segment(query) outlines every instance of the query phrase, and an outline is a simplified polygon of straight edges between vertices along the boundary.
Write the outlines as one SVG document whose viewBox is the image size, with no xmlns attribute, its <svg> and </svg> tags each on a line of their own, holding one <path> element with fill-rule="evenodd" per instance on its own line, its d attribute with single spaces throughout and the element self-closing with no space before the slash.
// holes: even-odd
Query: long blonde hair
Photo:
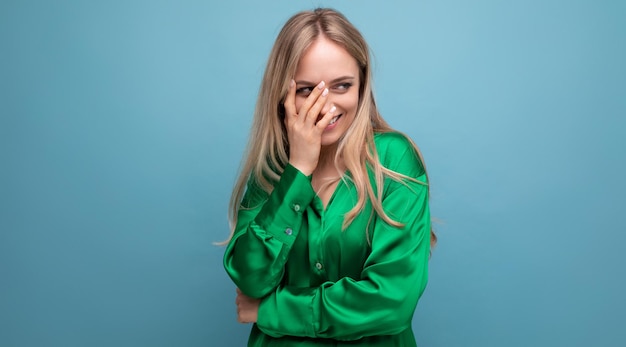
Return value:
<svg viewBox="0 0 626 347">
<path fill-rule="evenodd" d="M 229 219 L 231 223 L 231 239 L 233 234 L 241 202 L 249 179 L 269 194 L 278 180 L 288 161 L 289 146 L 286 130 L 283 123 L 284 111 L 282 103 L 287 93 L 290 81 L 295 74 L 298 63 L 308 47 L 319 37 L 323 36 L 344 48 L 357 62 L 360 74 L 359 103 L 354 121 L 339 142 L 335 156 L 335 163 L 341 158 L 346 169 L 350 172 L 358 197 L 356 204 L 344 217 L 343 228 L 347 227 L 365 207 L 367 200 L 371 201 L 375 213 L 390 225 L 401 226 L 402 224 L 391 219 L 382 208 L 382 198 L 383 180 L 385 175 L 399 181 L 404 179 L 415 180 L 387 169 L 380 164 L 374 142 L 374 133 L 394 131 L 378 113 L 372 90 L 369 48 L 361 33 L 340 13 L 331 9 L 318 8 L 312 11 L 304 11 L 296 14 L 287 21 L 280 32 L 271 51 L 262 81 L 254 114 L 254 118 L 244 163 L 233 190 L 229 206 Z M 375 180 L 375 189 L 370 183 L 367 170 L 368 165 L 372 169 Z M 411 141 L 420 159 L 424 162 L 420 152 L 416 145 Z M 435 235 L 431 230 L 431 245 L 437 241 Z"/>
</svg>

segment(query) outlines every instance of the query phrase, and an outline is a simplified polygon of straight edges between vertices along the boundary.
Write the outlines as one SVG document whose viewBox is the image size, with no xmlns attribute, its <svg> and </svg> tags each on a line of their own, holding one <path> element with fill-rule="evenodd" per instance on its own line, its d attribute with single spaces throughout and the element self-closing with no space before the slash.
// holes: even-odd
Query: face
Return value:
<svg viewBox="0 0 626 347">
<path fill-rule="evenodd" d="M 304 53 L 299 62 L 295 76 L 296 86 L 296 110 L 299 110 L 309 94 L 316 85 L 323 81 L 329 91 L 326 104 L 323 108 L 319 117 L 327 113 L 332 106 L 336 106 L 336 121 L 327 127 L 322 135 L 322 146 L 328 146 L 336 143 L 345 133 L 354 120 L 359 102 L 359 68 L 355 59 L 342 47 L 322 36 L 315 41 Z"/>
</svg>

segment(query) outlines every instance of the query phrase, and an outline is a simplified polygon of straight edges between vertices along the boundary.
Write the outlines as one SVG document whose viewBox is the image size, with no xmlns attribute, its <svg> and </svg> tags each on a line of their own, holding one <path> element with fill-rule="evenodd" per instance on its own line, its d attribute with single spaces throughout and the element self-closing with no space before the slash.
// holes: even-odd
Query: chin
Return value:
<svg viewBox="0 0 626 347">
<path fill-rule="evenodd" d="M 322 141 L 321 146 L 321 147 L 325 148 L 332 147 L 332 146 L 337 144 L 337 141 Z"/>
<path fill-rule="evenodd" d="M 338 127 L 330 131 L 322 134 L 321 143 L 322 146 L 336 146 L 343 136 L 346 134 L 347 130 L 342 127 Z"/>
</svg>

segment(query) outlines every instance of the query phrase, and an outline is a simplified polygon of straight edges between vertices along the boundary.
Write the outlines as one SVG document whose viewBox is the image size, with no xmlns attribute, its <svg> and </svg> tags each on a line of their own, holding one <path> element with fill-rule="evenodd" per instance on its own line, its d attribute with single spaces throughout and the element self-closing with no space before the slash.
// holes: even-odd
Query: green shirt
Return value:
<svg viewBox="0 0 626 347">
<path fill-rule="evenodd" d="M 368 201 L 363 212 L 342 232 L 343 217 L 356 203 L 356 190 L 349 177 L 339 182 L 325 210 L 312 187 L 310 178 L 288 164 L 270 195 L 250 184 L 245 195 L 240 209 L 234 235 L 225 251 L 224 264 L 226 271 L 240 290 L 248 296 L 262 299 L 259 309 L 257 323 L 253 325 L 248 346 L 416 346 L 411 323 L 418 300 L 426 287 L 430 249 L 430 218 L 427 186 L 408 180 L 402 183 L 385 177 L 382 205 L 389 217 L 405 225 L 400 228 L 391 226 L 375 215 Z M 399 133 L 379 133 L 374 136 L 380 162 L 387 168 L 426 183 L 425 170 L 409 141 Z"/>
</svg>

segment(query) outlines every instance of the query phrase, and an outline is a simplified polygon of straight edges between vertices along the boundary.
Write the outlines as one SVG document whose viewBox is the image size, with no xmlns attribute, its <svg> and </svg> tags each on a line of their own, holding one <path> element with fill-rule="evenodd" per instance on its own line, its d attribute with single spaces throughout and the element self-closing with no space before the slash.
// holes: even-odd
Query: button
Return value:
<svg viewBox="0 0 626 347">
<path fill-rule="evenodd" d="M 322 270 L 323 267 L 321 263 L 317 262 L 315 265 L 315 266 L 318 270 Z"/>
<path fill-rule="evenodd" d="M 290 236 L 293 234 L 293 230 L 291 228 L 287 228 L 285 231 L 285 235 L 286 234 Z"/>
<path fill-rule="evenodd" d="M 293 209 L 295 212 L 296 212 L 300 211 L 300 207 L 301 208 L 299 204 L 294 204 Z"/>
</svg>

